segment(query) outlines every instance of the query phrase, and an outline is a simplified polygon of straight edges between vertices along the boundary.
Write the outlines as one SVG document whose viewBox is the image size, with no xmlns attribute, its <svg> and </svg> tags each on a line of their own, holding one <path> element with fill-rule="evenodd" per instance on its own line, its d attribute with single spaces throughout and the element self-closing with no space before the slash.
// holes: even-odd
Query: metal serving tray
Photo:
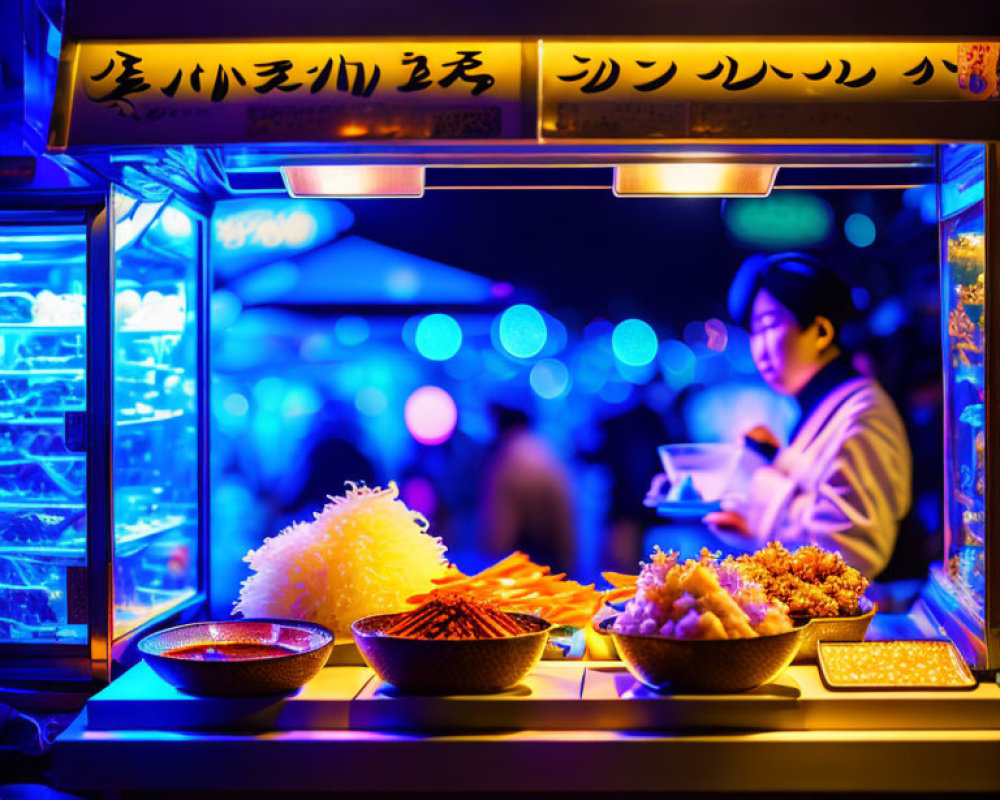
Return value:
<svg viewBox="0 0 1000 800">
<path fill-rule="evenodd" d="M 892 640 L 888 641 L 848 642 L 819 642 L 818 655 L 820 674 L 824 685 L 830 690 L 853 691 L 904 691 L 967 690 L 976 688 L 977 682 L 952 642 L 945 640 L 920 641 L 916 640 Z M 905 648 L 915 653 L 921 650 L 942 660 L 945 668 L 952 670 L 952 679 L 946 683 L 934 682 L 929 676 L 914 669 L 902 682 L 890 682 L 873 677 L 870 681 L 846 677 L 837 662 L 838 656 L 851 655 L 859 661 L 859 670 L 878 666 L 888 657 L 899 654 Z M 867 659 L 868 665 L 860 659 Z"/>
</svg>

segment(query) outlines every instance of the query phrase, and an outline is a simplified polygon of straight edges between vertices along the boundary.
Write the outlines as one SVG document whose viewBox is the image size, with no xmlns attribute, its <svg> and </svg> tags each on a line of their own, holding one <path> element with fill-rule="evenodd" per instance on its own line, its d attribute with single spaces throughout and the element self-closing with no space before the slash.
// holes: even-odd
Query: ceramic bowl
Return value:
<svg viewBox="0 0 1000 800">
<path fill-rule="evenodd" d="M 796 663 L 816 662 L 819 641 L 838 642 L 858 642 L 863 641 L 877 609 L 876 605 L 866 598 L 862 597 L 859 602 L 859 614 L 852 616 L 824 617 L 792 617 L 798 623 L 809 623 L 804 628 L 799 650 L 795 658 Z"/>
<path fill-rule="evenodd" d="M 299 688 L 313 678 L 326 663 L 333 647 L 334 637 L 330 631 L 317 624 L 292 620 L 264 619 L 212 621 L 177 626 L 154 633 L 141 640 L 138 647 L 144 658 L 163 679 L 177 688 L 190 694 L 206 696 L 255 696 L 287 693 Z M 213 651 L 204 661 L 182 656 L 182 651 L 211 645 Z M 229 650 L 246 650 L 235 657 L 227 656 L 227 645 Z M 267 654 L 253 654 L 255 650 L 273 651 Z"/>
<path fill-rule="evenodd" d="M 440 695 L 497 693 L 511 688 L 519 683 L 541 659 L 551 625 L 540 617 L 511 613 L 526 630 L 523 634 L 496 639 L 426 640 L 385 635 L 380 633 L 394 622 L 398 614 L 379 615 L 363 618 L 353 623 L 352 632 L 359 649 L 366 662 L 382 680 L 402 693 Z"/>
<path fill-rule="evenodd" d="M 682 693 L 733 693 L 746 691 L 773 681 L 785 671 L 795 657 L 805 625 L 781 634 L 741 639 L 711 640 L 681 640 L 652 635 L 621 634 L 613 631 L 614 616 L 599 623 L 597 630 L 611 637 L 622 660 L 637 680 L 657 692 Z"/>
</svg>

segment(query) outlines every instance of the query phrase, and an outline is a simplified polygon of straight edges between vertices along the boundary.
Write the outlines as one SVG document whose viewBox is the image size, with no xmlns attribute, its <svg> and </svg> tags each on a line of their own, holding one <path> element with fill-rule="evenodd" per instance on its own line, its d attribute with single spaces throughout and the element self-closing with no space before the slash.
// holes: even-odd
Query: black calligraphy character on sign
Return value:
<svg viewBox="0 0 1000 800">
<path fill-rule="evenodd" d="M 220 64 L 217 69 L 212 88 L 211 102 L 220 102 L 227 96 L 230 84 L 229 76 L 227 70 Z M 173 98 L 178 90 L 183 76 L 183 70 L 178 69 L 176 73 L 168 85 L 159 89 L 166 97 Z M 189 78 L 191 88 L 195 93 L 200 93 L 202 88 L 201 76 L 206 72 L 199 62 L 191 72 Z M 236 82 L 242 86 L 246 86 L 246 80 L 234 66 L 230 68 Z"/>
<path fill-rule="evenodd" d="M 742 79 L 736 79 L 739 67 L 738 62 L 730 56 L 725 56 L 729 64 L 727 75 L 722 84 L 722 88 L 728 91 L 740 91 L 749 89 L 759 84 L 766 76 L 768 69 L 767 61 L 763 61 L 761 66 L 754 74 Z M 698 74 L 699 78 L 706 81 L 714 80 L 720 76 L 725 68 L 720 60 L 713 69 L 705 73 Z"/>
<path fill-rule="evenodd" d="M 835 83 L 843 85 L 850 88 L 860 88 L 870 83 L 876 77 L 876 72 L 874 68 L 870 68 L 865 74 L 858 78 L 850 80 L 848 79 L 852 70 L 851 64 L 847 61 L 841 58 L 841 72 L 835 80 Z"/>
<path fill-rule="evenodd" d="M 161 87 L 160 91 L 169 98 L 173 98 L 178 90 L 183 74 L 183 69 L 178 69 L 174 77 L 166 87 Z"/>
<path fill-rule="evenodd" d="M 437 83 L 444 88 L 449 88 L 457 79 L 474 84 L 471 94 L 476 96 L 490 89 L 495 83 L 495 77 L 486 73 L 475 75 L 469 74 L 483 65 L 483 61 L 475 57 L 480 55 L 482 51 L 456 51 L 460 58 L 454 61 L 443 63 L 442 67 L 453 67 L 452 71 Z"/>
<path fill-rule="evenodd" d="M 418 54 L 416 55 L 412 52 L 405 52 L 401 63 L 405 66 L 412 65 L 411 73 L 406 83 L 397 87 L 397 91 L 404 92 L 420 91 L 431 86 L 433 82 L 430 78 L 431 73 L 427 65 L 428 60 L 426 56 Z"/>
<path fill-rule="evenodd" d="M 190 84 L 193 91 L 200 94 L 201 88 L 201 75 L 205 72 L 199 62 L 195 67 L 190 76 Z"/>
<path fill-rule="evenodd" d="M 315 94 L 325 87 L 331 73 L 333 64 L 332 58 L 329 58 L 321 70 L 319 67 L 313 67 L 307 70 L 307 74 L 319 73 L 310 87 L 310 93 Z"/>
<path fill-rule="evenodd" d="M 221 64 L 218 66 L 213 86 L 211 98 L 212 102 L 218 102 L 224 99 L 228 93 L 229 87 L 229 78 L 227 73 Z M 242 86 L 246 86 L 246 81 L 242 75 L 235 67 L 230 67 L 236 81 Z"/>
<path fill-rule="evenodd" d="M 911 69 L 902 73 L 907 77 L 913 77 L 919 75 L 912 82 L 913 85 L 918 86 L 930 81 L 934 75 L 934 67 L 931 61 L 925 56 L 920 63 Z"/>
<path fill-rule="evenodd" d="M 603 92 L 613 87 L 617 81 L 620 73 L 620 65 L 613 59 L 609 59 L 607 64 L 602 60 L 599 64 L 598 69 L 580 89 L 581 93 L 590 94 Z M 580 72 L 569 75 L 559 75 L 557 79 L 567 82 L 579 82 L 588 76 L 590 70 L 586 68 Z M 592 58 L 578 56 L 574 54 L 573 58 L 580 64 L 588 64 Z M 608 73 L 605 78 L 605 69 Z"/>
<path fill-rule="evenodd" d="M 640 92 L 647 92 L 654 91 L 668 84 L 673 78 L 677 71 L 676 63 L 672 61 L 670 66 L 660 76 L 645 83 L 633 85 L 633 88 Z M 655 61 L 638 61 L 634 62 L 642 69 L 648 69 L 656 65 Z"/>
<path fill-rule="evenodd" d="M 269 78 L 266 82 L 259 86 L 254 86 L 254 91 L 264 95 L 274 89 L 284 92 L 291 92 L 301 87 L 303 83 L 289 83 L 288 72 L 294 67 L 290 60 L 283 59 L 278 61 L 259 63 L 254 65 L 259 68 L 257 75 L 261 78 Z"/>
<path fill-rule="evenodd" d="M 348 91 L 348 66 L 355 67 L 355 76 L 349 90 L 352 95 L 356 96 L 369 97 L 377 86 L 380 76 L 380 67 L 376 64 L 373 68 L 370 81 L 365 86 L 365 68 L 362 62 L 347 62 L 341 54 L 337 80 L 337 91 Z"/>
<path fill-rule="evenodd" d="M 872 82 L 876 76 L 876 71 L 873 66 L 866 73 L 855 79 L 849 79 L 852 69 L 850 62 L 840 58 L 841 66 L 840 72 L 834 83 L 850 88 L 860 88 Z M 828 59 L 818 71 L 810 73 L 803 72 L 803 76 L 811 81 L 819 81 L 824 79 L 832 73 L 832 68 Z"/>
<path fill-rule="evenodd" d="M 117 55 L 121 57 L 121 72 L 115 79 L 116 87 L 103 96 L 92 99 L 97 103 L 125 101 L 129 95 L 137 94 L 147 91 L 151 85 L 145 81 L 141 68 L 136 67 L 143 59 L 122 51 L 116 51 Z M 107 67 L 98 74 L 90 76 L 91 81 L 99 82 L 109 75 L 115 67 L 114 59 L 110 59 Z"/>
<path fill-rule="evenodd" d="M 826 60 L 822 68 L 815 72 L 809 73 L 803 72 L 804 77 L 811 81 L 817 81 L 822 80 L 828 76 L 831 72 L 832 68 L 828 60 Z"/>
<path fill-rule="evenodd" d="M 336 83 L 336 90 L 344 92 L 348 91 L 355 96 L 369 97 L 377 86 L 381 72 L 378 64 L 373 67 L 371 78 L 365 86 L 365 65 L 361 62 L 347 62 L 341 54 Z M 322 89 L 326 84 L 332 71 L 333 61 L 329 58 L 321 70 L 317 66 L 306 71 L 310 74 L 319 72 L 309 89 L 314 94 Z M 348 67 L 355 67 L 355 73 L 353 84 L 349 84 L 349 78 Z"/>
</svg>

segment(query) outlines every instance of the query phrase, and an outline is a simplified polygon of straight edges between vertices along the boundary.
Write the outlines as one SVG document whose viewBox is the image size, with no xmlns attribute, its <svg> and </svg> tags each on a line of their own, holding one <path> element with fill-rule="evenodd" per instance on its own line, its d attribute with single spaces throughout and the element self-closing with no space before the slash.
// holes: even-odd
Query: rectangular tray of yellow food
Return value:
<svg viewBox="0 0 1000 800">
<path fill-rule="evenodd" d="M 821 678 L 828 689 L 856 691 L 863 690 L 966 690 L 976 688 L 977 682 L 952 642 L 935 640 L 927 641 L 894 640 L 888 641 L 845 642 L 818 642 L 818 656 Z"/>
</svg>

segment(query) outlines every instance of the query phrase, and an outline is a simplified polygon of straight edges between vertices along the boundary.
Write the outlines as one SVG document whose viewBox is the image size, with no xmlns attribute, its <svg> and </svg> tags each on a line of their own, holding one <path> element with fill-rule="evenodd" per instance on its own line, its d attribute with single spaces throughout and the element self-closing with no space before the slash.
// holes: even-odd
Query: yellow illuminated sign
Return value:
<svg viewBox="0 0 1000 800">
<path fill-rule="evenodd" d="M 738 41 L 729 42 L 545 41 L 539 42 L 541 135 L 561 135 L 566 118 L 590 114 L 640 114 L 656 106 L 687 103 L 752 103 L 950 101 L 997 98 L 997 43 L 887 42 L 786 42 Z"/>
<path fill-rule="evenodd" d="M 408 41 L 308 41 L 233 43 L 197 42 L 87 42 L 68 45 L 64 53 L 52 143 L 55 147 L 78 144 L 194 143 L 373 139 L 495 138 L 521 135 L 520 108 L 522 48 L 520 41 Z"/>
<path fill-rule="evenodd" d="M 530 137 L 622 137 L 712 136 L 718 120 L 746 114 L 746 103 L 781 109 L 785 104 L 947 102 L 996 98 L 999 42 L 711 41 L 415 40 L 362 41 L 150 42 L 69 42 L 64 47 L 50 139 L 51 146 L 98 145 L 497 139 Z M 710 109 L 693 123 L 687 109 Z"/>
</svg>

